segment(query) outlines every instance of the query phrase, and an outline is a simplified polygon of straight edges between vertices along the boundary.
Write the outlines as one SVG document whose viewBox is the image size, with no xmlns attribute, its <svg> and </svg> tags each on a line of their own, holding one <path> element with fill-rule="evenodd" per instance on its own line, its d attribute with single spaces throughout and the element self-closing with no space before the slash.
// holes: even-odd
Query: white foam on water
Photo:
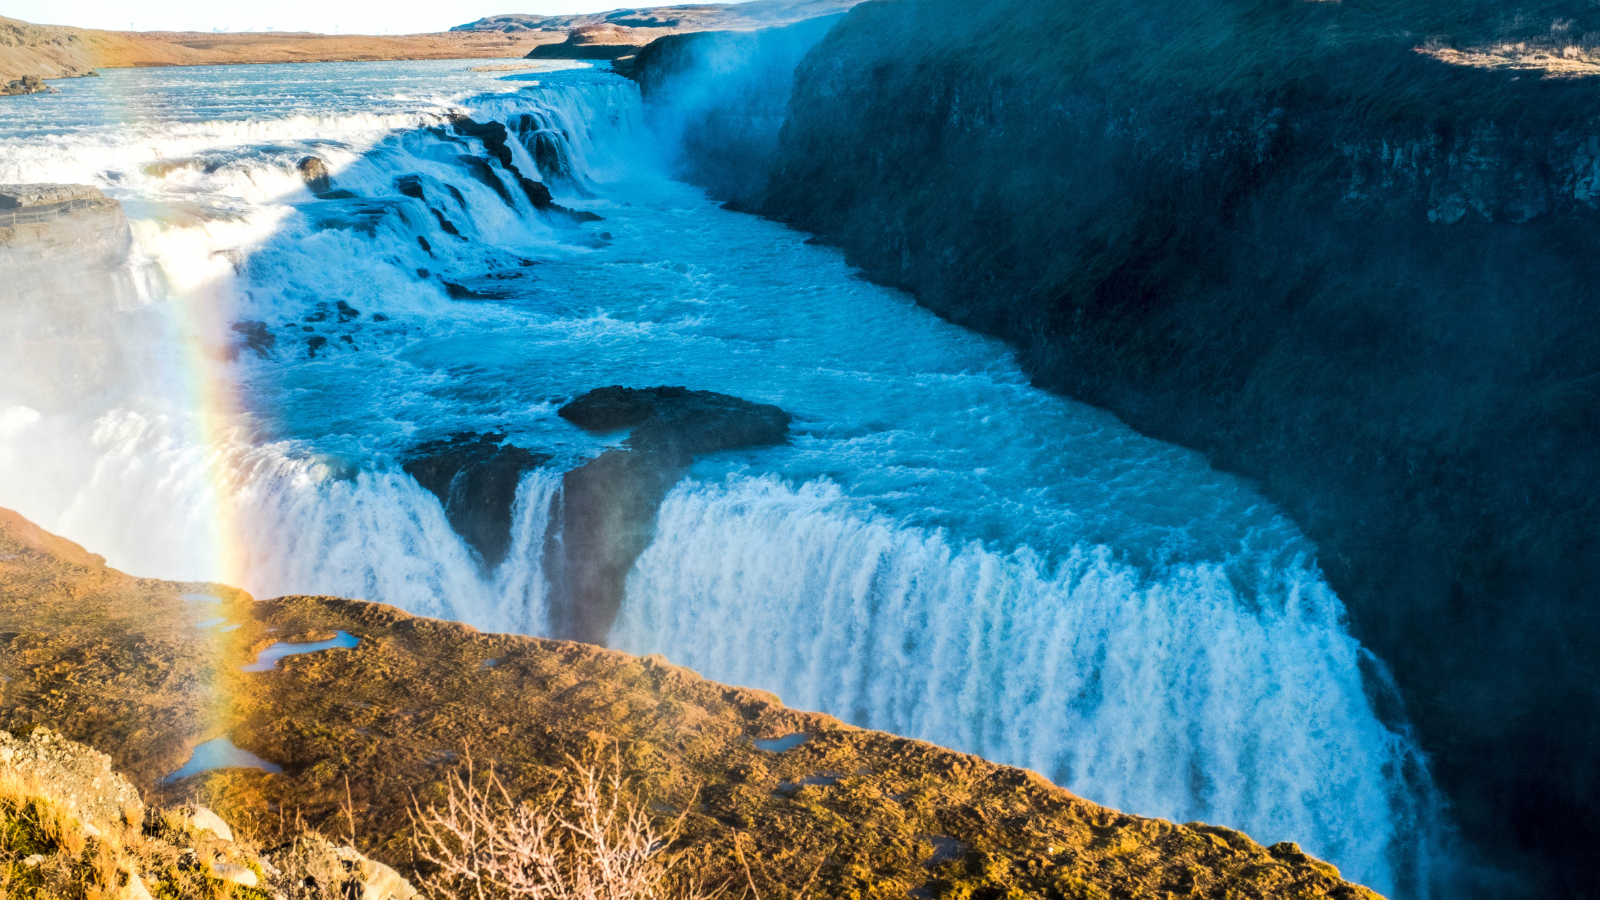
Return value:
<svg viewBox="0 0 1600 900">
<path fill-rule="evenodd" d="M 696 191 L 668 181 L 633 85 L 592 69 L 540 74 L 539 85 L 468 72 L 469 63 L 117 71 L 0 109 L 0 179 L 96 183 L 125 204 L 137 240 L 124 291 L 67 308 L 48 296 L 7 298 L 71 340 L 43 337 L 0 363 L 0 502 L 142 576 L 234 583 L 258 596 L 311 592 L 371 599 L 493 630 L 547 632 L 549 592 L 542 566 L 560 474 L 604 446 L 554 415 L 566 398 L 604 384 L 685 384 L 781 405 L 797 416 L 791 445 L 703 459 L 663 505 L 654 541 L 634 569 L 612 643 L 636 653 L 660 652 L 715 679 L 770 689 L 792 704 L 1035 769 L 1096 801 L 1137 813 L 1235 826 L 1264 841 L 1291 839 L 1380 891 L 1427 897 L 1431 856 L 1444 833 L 1425 770 L 1401 723 L 1382 723 L 1368 694 L 1388 690 L 1344 627 L 1342 606 L 1315 569 L 1315 549 L 1245 483 L 1210 470 L 1202 457 L 1140 436 L 1105 414 L 1035 390 L 1002 346 L 940 322 L 902 296 L 862 282 L 837 255 L 775 225 L 721 210 Z M 416 445 L 454 434 L 493 432 L 556 459 L 522 477 L 512 505 L 511 552 L 492 572 L 451 528 L 441 505 L 401 467 Z M 457 112 L 512 125 L 511 153 L 522 174 L 547 180 L 561 203 L 607 217 L 583 228 L 539 214 L 497 162 L 499 189 L 472 176 L 466 157 L 487 158 L 481 142 L 456 136 L 446 123 Z M 314 200 L 295 169 L 306 154 L 322 157 L 354 200 Z M 260 354 L 243 346 L 235 322 L 260 322 L 275 338 Z M 82 384 L 40 384 L 38 374 L 80 363 Z M 426 202 L 399 192 L 403 177 L 416 177 Z"/>
</svg>

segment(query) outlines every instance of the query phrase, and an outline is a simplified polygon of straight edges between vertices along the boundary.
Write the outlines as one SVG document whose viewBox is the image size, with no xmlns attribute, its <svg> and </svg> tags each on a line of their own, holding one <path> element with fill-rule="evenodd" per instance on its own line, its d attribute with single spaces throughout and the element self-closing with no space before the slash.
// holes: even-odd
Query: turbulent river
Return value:
<svg viewBox="0 0 1600 900">
<path fill-rule="evenodd" d="M 136 239 L 124 290 L 96 301 L 97 339 L 115 347 L 115 375 L 29 406 L 23 388 L 61 367 L 48 348 L 0 361 L 0 501 L 141 576 L 231 582 L 256 594 L 323 593 L 368 598 L 490 629 L 539 633 L 548 627 L 543 553 L 561 473 L 617 442 L 586 436 L 554 414 L 564 401 L 599 385 L 686 385 L 782 406 L 796 417 L 788 445 L 702 457 L 662 505 L 654 539 L 632 571 L 612 646 L 667 656 L 712 678 L 771 690 L 788 703 L 1035 769 L 1090 799 L 1136 813 L 1238 826 L 1263 842 L 1294 840 L 1380 891 L 1424 895 L 1438 806 L 1378 662 L 1346 632 L 1341 602 L 1319 577 L 1315 548 L 1246 482 L 1212 470 L 1202 456 L 1139 435 L 1106 413 L 1033 389 L 1003 345 L 942 322 L 901 295 L 859 279 L 838 254 L 778 225 L 724 209 L 670 176 L 672 148 L 652 130 L 634 85 L 596 67 L 483 73 L 483 61 L 115 70 L 0 107 L 0 181 L 93 183 L 124 204 Z M 495 432 L 556 458 L 520 484 L 509 557 L 487 574 L 400 461 L 420 443 L 462 432 Z M 450 130 L 456 113 L 510 125 L 515 167 L 550 186 L 558 203 L 604 217 L 582 225 L 540 213 L 482 141 Z M 343 199 L 314 198 L 295 165 L 312 153 L 327 161 Z M 238 322 L 265 322 L 272 346 L 240 349 Z"/>
</svg>

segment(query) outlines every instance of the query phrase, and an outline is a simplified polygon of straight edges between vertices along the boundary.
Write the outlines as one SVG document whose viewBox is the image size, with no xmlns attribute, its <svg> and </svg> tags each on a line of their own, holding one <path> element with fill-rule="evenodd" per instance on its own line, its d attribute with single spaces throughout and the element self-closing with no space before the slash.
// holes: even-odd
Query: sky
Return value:
<svg viewBox="0 0 1600 900">
<path fill-rule="evenodd" d="M 634 5 L 627 0 L 249 0 L 143 0 L 134 4 L 124 0 L 54 0 L 20 10 L 14 2 L 0 3 L 0 14 L 33 22 L 113 30 L 258 31 L 268 30 L 337 33 L 392 34 L 440 31 L 490 15 L 510 13 L 561 14 L 596 12 Z M 647 5 L 669 5 L 692 0 L 654 0 Z"/>
</svg>

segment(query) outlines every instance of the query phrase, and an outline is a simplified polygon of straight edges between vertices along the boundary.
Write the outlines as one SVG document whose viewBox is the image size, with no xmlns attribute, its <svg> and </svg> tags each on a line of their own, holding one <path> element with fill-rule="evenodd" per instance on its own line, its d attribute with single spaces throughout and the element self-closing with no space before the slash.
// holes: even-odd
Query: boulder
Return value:
<svg viewBox="0 0 1600 900">
<path fill-rule="evenodd" d="M 235 350 L 251 350 L 262 358 L 267 358 L 276 344 L 276 336 L 272 334 L 264 321 L 246 320 L 232 323 L 231 329 L 241 336 L 235 346 Z"/>
<path fill-rule="evenodd" d="M 230 827 L 223 819 L 210 809 L 196 804 L 183 809 L 183 814 L 189 826 L 197 831 L 208 831 L 222 841 L 232 842 L 234 837 Z"/>
<path fill-rule="evenodd" d="M 302 835 L 272 858 L 295 895 L 310 900 L 410 900 L 419 896 L 418 892 L 391 867 L 370 859 L 350 847 L 337 845 L 317 835 Z"/>
<path fill-rule="evenodd" d="M 0 185 L 0 210 L 13 210 L 51 206 L 57 204 L 80 201 L 110 202 L 99 188 L 81 184 L 24 183 Z"/>
<path fill-rule="evenodd" d="M 417 446 L 401 467 L 440 501 L 452 529 L 477 552 L 485 568 L 490 570 L 504 560 L 510 548 L 513 504 L 522 475 L 552 459 L 548 454 L 536 453 L 506 442 L 506 435 L 461 433 Z"/>
<path fill-rule="evenodd" d="M 564 476 L 561 504 L 562 540 L 547 552 L 546 570 L 552 586 L 550 611 L 553 636 L 603 645 L 621 604 L 628 571 L 653 538 L 656 514 L 663 499 L 697 455 L 739 448 L 783 443 L 792 417 L 777 406 L 754 403 L 724 394 L 678 387 L 632 388 L 614 386 L 592 390 L 560 409 L 558 415 L 587 431 L 604 432 L 632 429 L 624 448 L 611 450 Z"/>
<path fill-rule="evenodd" d="M 259 876 L 251 869 L 244 865 L 225 863 L 214 863 L 211 867 L 212 873 L 218 880 L 228 883 L 250 888 L 256 888 L 260 882 Z"/>
<path fill-rule="evenodd" d="M 317 156 L 307 156 L 300 160 L 297 167 L 300 175 L 307 186 L 313 193 L 322 194 L 332 189 L 332 178 L 331 173 L 324 161 Z"/>
<path fill-rule="evenodd" d="M 792 417 L 778 406 L 754 403 L 728 395 L 706 391 L 693 391 L 683 387 L 660 387 L 641 389 L 613 386 L 593 390 L 564 406 L 557 415 L 586 430 L 603 432 L 632 428 L 627 444 L 634 451 L 662 453 L 679 458 L 737 448 L 783 443 Z"/>
<path fill-rule="evenodd" d="M 87 826 L 100 831 L 143 822 L 144 808 L 138 792 L 126 779 L 112 770 L 110 757 L 64 738 L 49 729 L 39 728 L 25 739 L 0 731 L 0 774 L 8 774 L 20 781 L 24 787 L 68 808 Z"/>
</svg>

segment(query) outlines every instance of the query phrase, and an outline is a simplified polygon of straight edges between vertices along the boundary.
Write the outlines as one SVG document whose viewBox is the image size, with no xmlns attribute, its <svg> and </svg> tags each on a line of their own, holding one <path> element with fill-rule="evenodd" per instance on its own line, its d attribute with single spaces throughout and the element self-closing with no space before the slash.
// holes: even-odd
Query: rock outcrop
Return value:
<svg viewBox="0 0 1600 900">
<path fill-rule="evenodd" d="M 137 297 L 134 273 L 128 266 L 133 237 L 120 205 L 92 186 L 48 184 L 0 184 L 0 354 L 33 361 L 41 370 L 25 385 L 7 385 L 8 399 L 39 411 L 70 405 L 73 399 L 102 389 L 124 376 L 127 348 L 120 340 L 114 311 L 135 305 Z"/>
<path fill-rule="evenodd" d="M 503 561 L 511 545 L 513 506 L 520 480 L 525 473 L 548 462 L 552 457 L 508 443 L 504 434 L 460 434 L 418 446 L 403 467 L 419 484 L 438 498 L 453 529 L 476 550 L 486 568 L 491 569 Z"/>
<path fill-rule="evenodd" d="M 783 898 L 806 885 L 810 896 L 880 898 L 931 895 L 950 897 L 1302 898 L 1375 899 L 1290 843 L 1263 847 L 1237 831 L 1199 823 L 1182 825 L 1118 813 L 1072 795 L 1032 773 L 785 707 L 772 695 L 715 683 L 657 658 L 641 658 L 582 644 L 479 632 L 461 624 L 418 618 L 384 605 L 322 597 L 287 597 L 262 603 L 220 587 L 139 581 L 106 569 L 92 555 L 0 511 L 0 718 L 0 726 L 47 725 L 107 753 L 155 800 L 177 803 L 200 791 L 224 820 L 268 831 L 286 809 L 323 834 L 355 833 L 364 858 L 316 839 L 290 837 L 258 867 L 270 886 L 303 897 L 406 898 L 409 871 L 412 803 L 439 804 L 453 773 L 490 766 L 515 797 L 542 796 L 575 755 L 615 752 L 631 782 L 665 820 L 684 818 L 677 842 L 707 884 Z M 249 768 L 217 769 L 162 786 L 196 743 L 219 734 L 283 768 L 276 775 Z M 218 865 L 250 867 L 249 849 L 187 825 L 194 817 L 166 815 L 164 829 L 216 873 Z M 360 638 L 356 647 L 289 656 L 269 671 L 241 672 L 258 650 L 284 637 L 344 631 Z M 170 717 L 165 683 L 174 668 L 200 690 L 202 715 Z M 197 630 L 189 593 L 203 589 L 215 596 L 202 615 L 226 617 L 239 627 L 227 632 Z M 305 874 L 318 865 L 317 893 L 306 895 Z"/>
<path fill-rule="evenodd" d="M 20 79 L 12 80 L 0 86 L 0 96 L 11 96 L 44 93 L 55 93 L 56 89 L 45 83 L 39 75 L 24 75 Z"/>
<path fill-rule="evenodd" d="M 0 730 L 0 778 L 8 778 L 31 794 L 43 797 L 63 807 L 82 822 L 100 830 L 109 830 L 122 825 L 138 825 L 144 821 L 144 807 L 138 791 L 124 778 L 112 770 L 110 756 L 64 739 L 47 728 L 38 728 L 24 740 Z"/>
<path fill-rule="evenodd" d="M 722 394 L 671 387 L 640 389 L 610 387 L 593 390 L 562 407 L 558 415 L 589 431 L 608 432 L 632 429 L 623 448 L 610 450 L 564 476 L 560 507 L 561 541 L 553 546 L 545 564 L 552 583 L 551 628 L 558 637 L 603 645 L 623 601 L 626 577 L 653 537 L 657 511 L 669 491 L 697 455 L 784 442 L 791 416 L 775 406 L 753 403 Z"/>
<path fill-rule="evenodd" d="M 770 121 L 770 60 L 716 69 L 711 109 L 693 93 L 684 170 L 727 198 L 815 233 L 878 282 L 905 289 L 943 317 L 1012 342 L 1036 383 L 1109 409 L 1145 433 L 1205 451 L 1217 466 L 1252 477 L 1320 546 L 1319 563 L 1350 611 L 1352 632 L 1391 669 L 1432 766 L 1468 836 L 1560 897 L 1600 883 L 1594 844 L 1600 836 L 1600 704 L 1595 685 L 1600 617 L 1593 586 L 1600 574 L 1600 422 L 1593 399 L 1599 379 L 1600 113 L 1587 34 L 1600 33 L 1596 11 L 1577 2 L 1447 5 L 1409 0 L 1383 4 L 1135 4 L 933 0 L 859 5 L 799 64 L 781 133 Z M 660 116 L 673 112 L 672 73 L 723 62 L 709 35 L 645 49 L 638 74 Z M 728 147 L 774 147 L 768 154 L 728 152 Z"/>
<path fill-rule="evenodd" d="M 613 59 L 632 55 L 648 42 L 635 29 L 610 23 L 578 26 L 570 29 L 566 40 L 558 44 L 543 45 L 532 50 L 526 57 L 532 59 Z"/>
</svg>

